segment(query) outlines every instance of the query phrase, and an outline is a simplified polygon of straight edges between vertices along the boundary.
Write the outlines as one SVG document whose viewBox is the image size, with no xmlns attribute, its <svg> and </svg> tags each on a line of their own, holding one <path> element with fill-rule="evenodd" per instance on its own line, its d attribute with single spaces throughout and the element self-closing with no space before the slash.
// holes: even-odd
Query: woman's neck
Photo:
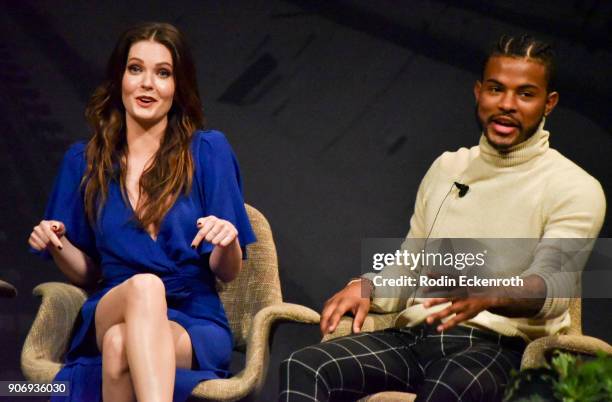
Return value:
<svg viewBox="0 0 612 402">
<path fill-rule="evenodd" d="M 166 116 L 159 121 L 149 126 L 143 126 L 128 115 L 126 118 L 126 136 L 128 151 L 132 156 L 150 156 L 156 153 L 159 148 L 167 126 L 167 118 Z"/>
</svg>

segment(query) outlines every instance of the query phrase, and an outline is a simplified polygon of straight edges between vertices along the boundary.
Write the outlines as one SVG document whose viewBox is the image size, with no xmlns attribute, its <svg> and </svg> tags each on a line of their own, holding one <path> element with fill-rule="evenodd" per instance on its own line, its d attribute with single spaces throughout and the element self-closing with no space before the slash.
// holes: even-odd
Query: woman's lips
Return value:
<svg viewBox="0 0 612 402">
<path fill-rule="evenodd" d="M 140 107 L 147 108 L 154 104 L 157 101 L 153 98 L 149 97 L 137 97 L 136 100 L 136 102 Z"/>
</svg>

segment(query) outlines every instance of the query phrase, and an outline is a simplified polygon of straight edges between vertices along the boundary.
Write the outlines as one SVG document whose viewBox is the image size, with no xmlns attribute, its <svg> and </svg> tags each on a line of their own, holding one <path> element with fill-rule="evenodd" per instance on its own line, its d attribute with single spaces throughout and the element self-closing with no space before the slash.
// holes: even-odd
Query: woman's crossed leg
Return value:
<svg viewBox="0 0 612 402">
<path fill-rule="evenodd" d="M 184 328 L 176 323 L 168 320 L 164 285 L 160 278 L 152 274 L 138 274 L 112 289 L 100 300 L 96 310 L 95 320 L 97 345 L 102 354 L 103 396 L 104 401 L 132 401 L 136 400 L 144 402 L 171 401 L 174 385 L 175 367 L 191 368 L 192 356 L 192 345 L 188 334 Z"/>
</svg>

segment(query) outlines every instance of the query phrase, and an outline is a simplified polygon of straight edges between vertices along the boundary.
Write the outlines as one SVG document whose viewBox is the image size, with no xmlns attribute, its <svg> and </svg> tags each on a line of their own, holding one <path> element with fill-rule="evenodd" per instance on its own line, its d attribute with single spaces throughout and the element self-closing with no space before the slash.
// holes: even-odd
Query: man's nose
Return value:
<svg viewBox="0 0 612 402">
<path fill-rule="evenodd" d="M 503 94 L 499 100 L 498 106 L 500 110 L 507 111 L 505 112 L 515 111 L 516 109 L 516 100 L 514 94 L 509 91 L 508 91 L 504 93 Z"/>
</svg>

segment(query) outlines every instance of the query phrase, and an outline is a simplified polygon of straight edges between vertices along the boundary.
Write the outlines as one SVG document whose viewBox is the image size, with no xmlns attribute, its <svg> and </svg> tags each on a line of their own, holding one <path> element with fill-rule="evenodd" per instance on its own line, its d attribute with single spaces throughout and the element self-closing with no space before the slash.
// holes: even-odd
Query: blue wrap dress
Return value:
<svg viewBox="0 0 612 402">
<path fill-rule="evenodd" d="M 237 228 L 239 241 L 244 253 L 246 245 L 256 240 L 246 213 L 242 194 L 240 173 L 236 158 L 224 135 L 217 131 L 198 131 L 194 133 L 191 147 L 195 168 L 192 190 L 188 195 L 181 195 L 163 219 L 155 240 L 135 222 L 133 208 L 122 196 L 119 181 L 112 181 L 106 202 L 95 227 L 90 226 L 86 217 L 80 183 L 86 168 L 85 142 L 76 143 L 66 152 L 45 213 L 45 220 L 58 220 L 65 224 L 67 238 L 77 247 L 94 259 L 101 267 L 102 279 L 96 291 L 85 302 L 77 319 L 63 367 L 56 377 L 55 381 L 69 381 L 71 389 L 70 397 L 53 397 L 51 401 L 101 401 L 101 356 L 96 345 L 94 319 L 97 304 L 104 294 L 135 274 L 152 273 L 160 277 L 165 285 L 169 319 L 183 326 L 191 337 L 195 364 L 192 370 L 177 368 L 173 401 L 185 401 L 197 383 L 204 380 L 228 377 L 232 348 L 232 337 L 224 309 L 215 288 L 215 278 L 209 266 L 209 256 L 214 246 L 204 240 L 197 249 L 191 249 L 191 243 L 197 232 L 196 222 L 198 218 L 212 215 L 229 221 Z M 48 252 L 42 252 L 43 256 L 49 257 Z"/>
</svg>

